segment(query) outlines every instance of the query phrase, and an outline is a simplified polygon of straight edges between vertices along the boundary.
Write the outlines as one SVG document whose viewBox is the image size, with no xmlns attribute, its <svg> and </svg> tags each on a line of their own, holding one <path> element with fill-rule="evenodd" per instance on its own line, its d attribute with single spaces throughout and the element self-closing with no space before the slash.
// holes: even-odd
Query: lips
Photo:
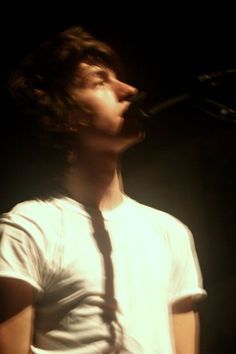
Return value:
<svg viewBox="0 0 236 354">
<path fill-rule="evenodd" d="M 126 114 L 129 108 L 130 104 L 130 102 L 124 102 L 123 104 L 122 102 L 122 107 L 119 115 L 124 118 L 126 118 Z"/>
<path fill-rule="evenodd" d="M 123 114 L 123 116 L 122 116 L 124 119 L 123 124 L 121 130 L 121 134 L 127 136 L 134 136 L 138 135 L 143 131 L 143 127 L 142 122 L 140 119 L 137 119 L 136 115 L 127 115 L 128 110 L 126 110 Z"/>
</svg>

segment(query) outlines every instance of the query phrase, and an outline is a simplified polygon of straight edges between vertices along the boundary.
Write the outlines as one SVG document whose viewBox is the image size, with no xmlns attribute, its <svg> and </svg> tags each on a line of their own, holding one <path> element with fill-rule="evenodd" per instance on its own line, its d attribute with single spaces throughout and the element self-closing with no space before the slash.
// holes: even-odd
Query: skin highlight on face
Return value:
<svg viewBox="0 0 236 354">
<path fill-rule="evenodd" d="M 130 100 L 137 92 L 136 88 L 119 80 L 114 71 L 104 66 L 96 64 L 91 65 L 83 62 L 79 64 L 78 75 L 75 79 L 71 92 L 73 99 L 78 102 L 80 109 L 76 118 L 80 126 L 79 130 L 82 141 L 85 141 L 85 135 L 93 137 L 93 143 L 99 139 L 101 144 L 101 140 L 109 142 L 110 149 L 115 147 L 119 150 L 123 151 L 127 147 L 140 141 L 143 140 L 143 134 L 140 123 L 135 117 L 126 119 L 125 114 L 130 104 Z"/>
</svg>

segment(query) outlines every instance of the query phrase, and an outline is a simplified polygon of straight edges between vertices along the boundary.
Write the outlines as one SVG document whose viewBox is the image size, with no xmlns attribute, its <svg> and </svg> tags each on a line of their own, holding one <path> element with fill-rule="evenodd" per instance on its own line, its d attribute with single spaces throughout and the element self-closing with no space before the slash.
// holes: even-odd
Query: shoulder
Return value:
<svg viewBox="0 0 236 354">
<path fill-rule="evenodd" d="M 136 201 L 132 199 L 129 199 L 129 203 L 130 203 L 137 214 L 137 217 L 142 221 L 148 224 L 154 228 L 163 235 L 174 243 L 176 239 L 178 242 L 184 242 L 191 237 L 191 232 L 187 225 L 186 225 L 180 220 L 174 216 L 168 213 L 163 211 L 143 204 Z"/>
<path fill-rule="evenodd" d="M 10 233 L 13 229 L 16 236 L 18 230 L 18 233 L 23 233 L 38 241 L 42 241 L 45 234 L 53 230 L 57 227 L 58 229 L 58 220 L 60 220 L 60 216 L 61 212 L 59 208 L 57 208 L 53 200 L 44 201 L 44 200 L 35 199 L 35 200 L 26 201 L 18 204 L 12 208 L 9 212 L 2 214 L 0 220 L 0 233 L 5 233 L 3 232 Z"/>
<path fill-rule="evenodd" d="M 26 201 L 20 203 L 16 205 L 8 212 L 1 215 L 1 221 L 12 220 L 12 221 L 16 220 L 20 220 L 24 220 L 33 221 L 40 221 L 47 219 L 47 221 L 50 221 L 52 216 L 58 215 L 59 211 L 53 199 L 45 200 L 36 199 L 32 200 Z"/>
</svg>

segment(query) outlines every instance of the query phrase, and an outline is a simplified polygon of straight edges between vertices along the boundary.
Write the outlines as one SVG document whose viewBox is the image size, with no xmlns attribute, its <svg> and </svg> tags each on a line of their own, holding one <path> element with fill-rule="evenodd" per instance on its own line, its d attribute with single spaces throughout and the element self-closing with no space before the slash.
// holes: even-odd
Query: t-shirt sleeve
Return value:
<svg viewBox="0 0 236 354">
<path fill-rule="evenodd" d="M 41 256 L 36 244 L 33 238 L 25 228 L 7 219 L 1 219 L 0 222 L 0 276 L 23 280 L 31 285 L 39 291 L 41 290 L 40 260 Z"/>
<path fill-rule="evenodd" d="M 184 298 L 191 296 L 194 300 L 198 300 L 205 297 L 207 294 L 203 287 L 203 280 L 198 258 L 196 251 L 193 237 L 191 231 L 186 227 L 184 227 L 184 231 L 180 234 L 176 234 L 174 245 L 174 249 L 172 249 L 173 259 L 174 259 L 172 268 L 170 285 L 170 303 L 173 303 Z"/>
</svg>

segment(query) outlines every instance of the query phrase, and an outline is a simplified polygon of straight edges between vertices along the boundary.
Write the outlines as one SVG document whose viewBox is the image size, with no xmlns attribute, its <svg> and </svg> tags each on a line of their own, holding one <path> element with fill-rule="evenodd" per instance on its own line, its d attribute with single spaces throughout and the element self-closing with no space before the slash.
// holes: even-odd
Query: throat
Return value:
<svg viewBox="0 0 236 354">
<path fill-rule="evenodd" d="M 101 165 L 97 166 L 89 166 L 89 168 L 83 168 L 80 166 L 71 167 L 67 173 L 64 180 L 64 187 L 70 197 L 86 206 L 96 208 L 100 210 L 108 210 L 116 207 L 123 201 L 123 188 L 121 176 L 116 165 L 113 169 L 111 165 L 106 165 L 105 168 L 101 168 Z"/>
</svg>

